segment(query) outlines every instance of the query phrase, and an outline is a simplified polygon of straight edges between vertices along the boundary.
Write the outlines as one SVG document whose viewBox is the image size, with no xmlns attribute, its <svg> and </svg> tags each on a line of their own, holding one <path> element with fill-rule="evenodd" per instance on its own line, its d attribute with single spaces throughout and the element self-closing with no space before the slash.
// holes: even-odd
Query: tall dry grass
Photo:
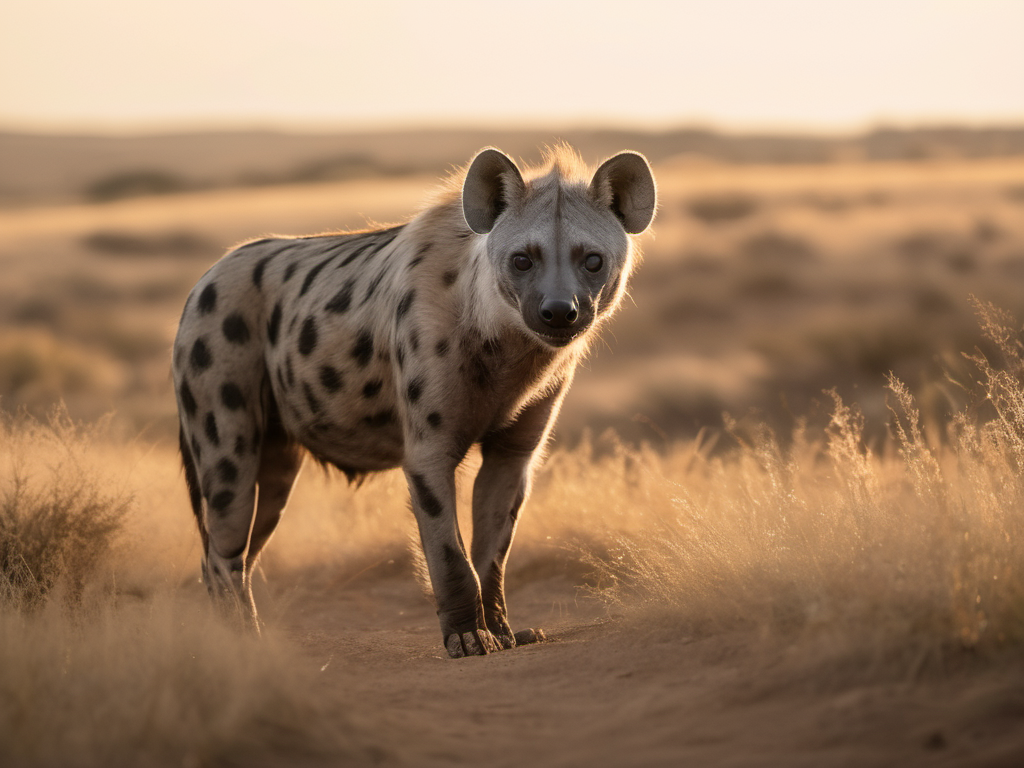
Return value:
<svg viewBox="0 0 1024 768">
<path fill-rule="evenodd" d="M 752 629 L 762 637 L 809 646 L 856 669 L 858 674 L 914 674 L 946 664 L 966 650 L 975 656 L 1024 642 L 1024 348 L 1010 318 L 990 305 L 977 304 L 984 332 L 1004 358 L 994 362 L 974 352 L 975 380 L 965 385 L 971 392 L 971 405 L 943 428 L 925 429 L 908 389 L 892 376 L 888 383 L 891 441 L 872 450 L 865 443 L 863 417 L 834 393 L 831 421 L 824 433 L 814 437 L 799 425 L 785 445 L 764 426 L 745 430 L 730 421 L 734 449 L 712 452 L 700 440 L 662 453 L 618 447 L 598 457 L 586 452 L 556 454 L 529 513 L 539 517 L 551 509 L 580 509 L 580 518 L 543 522 L 544 535 L 574 540 L 574 553 L 592 568 L 594 588 L 634 623 L 669 617 L 688 636 Z"/>
<path fill-rule="evenodd" d="M 352 733 L 341 706 L 317 686 L 316 671 L 291 642 L 272 630 L 262 639 L 251 636 L 215 612 L 193 578 L 182 581 L 174 533 L 148 514 L 159 513 L 163 480 L 178 480 L 171 458 L 127 445 L 112 447 L 106 426 L 81 427 L 59 412 L 50 420 L 8 419 L 0 427 L 0 766 L 122 765 L 153 766 L 301 764 L 329 760 L 336 764 L 364 764 L 382 754 L 368 749 Z"/>
<path fill-rule="evenodd" d="M 551 455 L 523 513 L 509 571 L 512 611 L 519 584 L 558 578 L 606 601 L 622 628 L 642 638 L 645 627 L 668 628 L 680 640 L 729 634 L 753 648 L 760 642 L 788 646 L 815 680 L 913 679 L 971 658 L 982 662 L 1024 642 L 1024 473 L 1024 349 L 1014 321 L 990 305 L 978 304 L 984 332 L 1000 359 L 969 354 L 974 376 L 960 382 L 971 404 L 947 424 L 923 423 L 914 400 L 900 380 L 889 380 L 890 439 L 869 444 L 858 410 L 833 394 L 830 423 L 821 433 L 798 424 L 791 437 L 781 441 L 767 427 L 727 421 L 728 432 L 658 449 L 628 447 L 606 436 Z M 308 466 L 263 564 L 268 583 L 262 603 L 269 625 L 262 641 L 246 635 L 216 616 L 197 582 L 199 553 L 174 448 L 58 422 L 6 422 L 0 448 L 4 509 L 18 509 L 19 528 L 4 527 L 0 544 L 23 553 L 12 560 L 42 563 L 32 581 L 18 582 L 9 574 L 0 609 L 0 765 L 247 765 L 313 762 L 361 764 L 387 754 L 373 751 L 375 734 L 355 731 L 347 718 L 348 706 L 317 682 L 316 663 L 285 635 L 288 614 L 273 605 L 293 598 L 289 585 L 361 590 L 368 580 L 412 576 L 407 542 L 415 537 L 401 474 L 384 474 L 353 490 Z M 23 540 L 51 546 L 60 557 L 29 557 Z M 475 456 L 462 474 L 461 501 L 467 505 Z"/>
</svg>

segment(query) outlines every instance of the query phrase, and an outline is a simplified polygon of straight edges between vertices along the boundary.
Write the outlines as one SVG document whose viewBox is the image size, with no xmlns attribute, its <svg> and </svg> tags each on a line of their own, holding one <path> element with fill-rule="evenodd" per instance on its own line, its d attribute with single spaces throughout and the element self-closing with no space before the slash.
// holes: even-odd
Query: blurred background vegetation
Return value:
<svg viewBox="0 0 1024 768">
<path fill-rule="evenodd" d="M 161 439 L 174 434 L 174 411 L 168 373 L 168 348 L 187 292 L 209 265 L 236 242 L 269 233 L 297 234 L 403 220 L 413 215 L 440 180 L 484 145 L 497 145 L 527 163 L 536 162 L 545 143 L 568 140 L 591 164 L 624 147 L 641 150 L 653 161 L 662 203 L 625 307 L 603 336 L 567 401 L 557 440 L 574 445 L 585 431 L 612 428 L 630 443 L 648 442 L 656 447 L 722 427 L 724 416 L 759 419 L 788 435 L 796 417 L 826 420 L 831 401 L 822 392 L 832 388 L 865 412 L 868 441 L 885 434 L 884 380 L 891 370 L 912 388 L 927 419 L 940 423 L 964 405 L 958 385 L 967 381 L 961 353 L 982 343 L 970 300 L 972 295 L 1024 316 L 1024 128 L 881 129 L 850 136 L 746 135 L 692 129 L 661 132 L 612 130 L 436 130 L 333 134 L 225 132 L 109 137 L 0 133 L 0 264 L 0 409 L 41 413 L 63 398 L 72 416 L 90 419 L 113 410 L 128 429 Z"/>
</svg>

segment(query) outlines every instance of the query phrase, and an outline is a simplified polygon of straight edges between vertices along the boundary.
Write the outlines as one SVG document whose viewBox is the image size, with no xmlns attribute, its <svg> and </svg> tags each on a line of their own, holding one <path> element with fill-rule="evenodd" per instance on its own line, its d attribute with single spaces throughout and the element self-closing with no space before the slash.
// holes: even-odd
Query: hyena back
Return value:
<svg viewBox="0 0 1024 768">
<path fill-rule="evenodd" d="M 188 297 L 174 346 L 173 372 L 180 417 L 180 445 L 191 501 L 204 546 L 203 576 L 212 594 L 235 601 L 254 626 L 259 626 L 249 584 L 254 563 L 278 522 L 306 452 L 357 479 L 366 473 L 402 466 L 406 476 L 437 605 L 444 645 L 451 656 L 478 655 L 540 637 L 534 629 L 513 633 L 508 623 L 503 587 L 505 563 L 531 476 L 578 363 L 597 328 L 617 307 L 638 254 L 630 236 L 647 229 L 656 208 L 656 186 L 645 158 L 629 151 L 614 156 L 590 176 L 571 150 L 554 150 L 545 166 L 523 175 L 512 160 L 496 149 L 485 149 L 435 204 L 404 225 L 367 232 L 259 240 L 234 249 L 205 274 Z M 455 507 L 455 470 L 473 444 L 480 444 L 482 461 L 472 495 L 473 539 L 468 554 L 459 532 Z"/>
</svg>

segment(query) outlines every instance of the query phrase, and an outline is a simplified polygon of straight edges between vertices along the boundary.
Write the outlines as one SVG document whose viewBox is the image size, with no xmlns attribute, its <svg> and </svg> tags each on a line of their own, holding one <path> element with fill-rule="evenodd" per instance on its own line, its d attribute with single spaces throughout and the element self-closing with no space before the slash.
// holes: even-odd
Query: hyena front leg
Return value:
<svg viewBox="0 0 1024 768">
<path fill-rule="evenodd" d="M 504 576 L 507 559 L 516 528 L 520 509 L 529 492 L 534 460 L 555 417 L 562 393 L 558 391 L 528 407 L 512 425 L 486 436 L 481 445 L 483 462 L 474 483 L 472 561 L 481 583 L 481 595 L 487 627 L 505 649 L 545 639 L 542 630 L 526 629 L 514 633 L 508 622 L 504 591 Z"/>
<path fill-rule="evenodd" d="M 416 517 L 437 608 L 444 644 L 451 658 L 485 654 L 501 649 L 488 630 L 481 600 L 480 586 L 476 573 L 469 561 L 458 526 L 454 475 L 458 460 L 440 446 L 422 444 L 407 456 L 404 469 L 409 485 L 413 510 Z"/>
</svg>

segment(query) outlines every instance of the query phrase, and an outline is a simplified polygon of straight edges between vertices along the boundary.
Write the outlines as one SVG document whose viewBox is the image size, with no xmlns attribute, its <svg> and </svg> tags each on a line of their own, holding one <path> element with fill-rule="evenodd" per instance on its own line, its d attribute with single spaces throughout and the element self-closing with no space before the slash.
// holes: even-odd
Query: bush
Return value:
<svg viewBox="0 0 1024 768">
<path fill-rule="evenodd" d="M 165 233 L 143 234 L 120 230 L 97 230 L 82 237 L 81 244 L 86 248 L 101 255 L 126 257 L 143 256 L 182 256 L 211 257 L 217 253 L 218 247 L 207 238 L 188 230 L 173 230 Z"/>
<path fill-rule="evenodd" d="M 184 180 L 173 174 L 161 170 L 141 169 L 140 170 L 119 172 L 102 177 L 89 184 L 84 191 L 84 195 L 89 201 L 102 202 L 137 196 L 174 193 L 186 190 L 188 186 Z"/>
<path fill-rule="evenodd" d="M 741 193 L 722 193 L 706 195 L 692 199 L 688 204 L 688 211 L 695 218 L 709 224 L 730 223 L 751 215 L 757 211 L 759 204 L 755 198 Z"/>
<path fill-rule="evenodd" d="M 34 606 L 59 585 L 69 597 L 76 598 L 110 549 L 132 504 L 132 498 L 127 492 L 106 489 L 104 479 L 96 476 L 82 461 L 88 448 L 88 437 L 59 411 L 47 424 L 26 419 L 18 425 L 9 418 L 0 421 L 0 441 L 7 445 L 2 457 L 6 466 L 0 484 L 0 597 L 20 605 Z"/>
</svg>

